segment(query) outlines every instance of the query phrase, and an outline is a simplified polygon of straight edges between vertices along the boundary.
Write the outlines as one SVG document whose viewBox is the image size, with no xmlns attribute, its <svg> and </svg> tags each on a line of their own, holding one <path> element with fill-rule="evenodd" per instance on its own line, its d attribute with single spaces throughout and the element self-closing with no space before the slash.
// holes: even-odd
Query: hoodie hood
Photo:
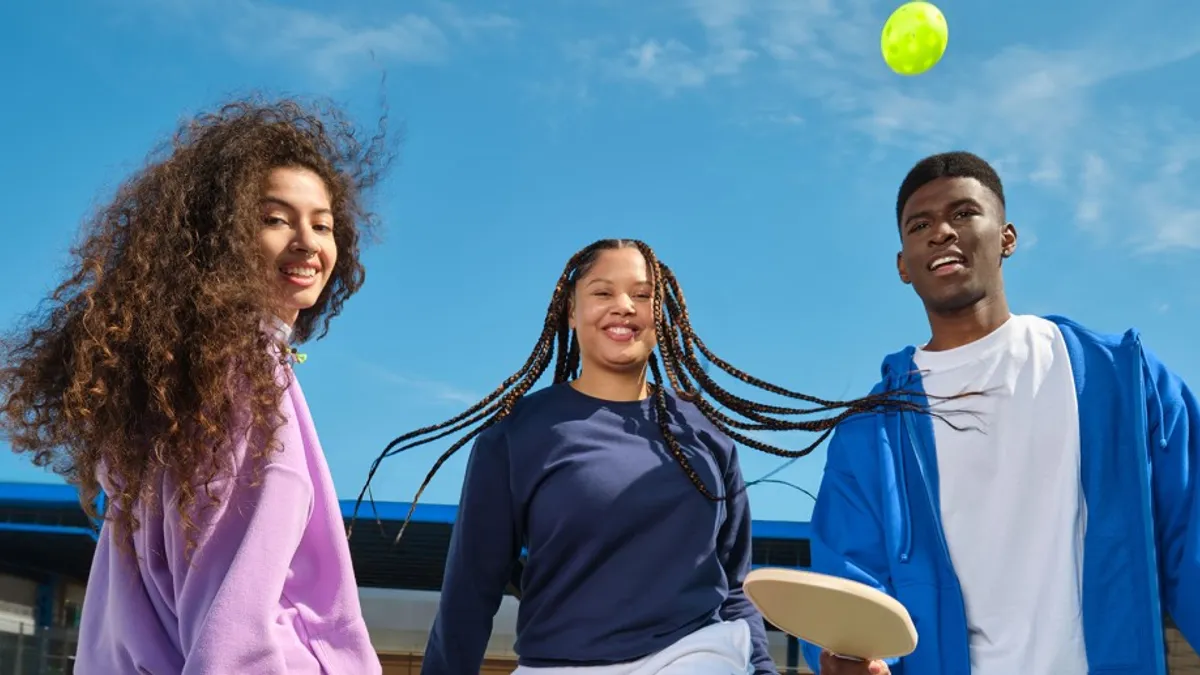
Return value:
<svg viewBox="0 0 1200 675">
<path fill-rule="evenodd" d="M 893 391 L 899 389 L 909 389 L 909 385 L 914 378 L 916 372 L 914 366 L 913 357 L 917 348 L 911 345 L 899 351 L 886 356 L 881 365 L 881 375 L 882 379 L 881 386 L 881 391 Z"/>
</svg>

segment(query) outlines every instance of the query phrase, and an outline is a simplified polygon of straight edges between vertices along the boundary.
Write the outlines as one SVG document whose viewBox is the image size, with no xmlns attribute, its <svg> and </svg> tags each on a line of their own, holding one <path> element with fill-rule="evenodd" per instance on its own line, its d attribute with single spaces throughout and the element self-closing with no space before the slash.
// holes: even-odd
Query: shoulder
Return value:
<svg viewBox="0 0 1200 675">
<path fill-rule="evenodd" d="M 650 401 L 652 408 L 657 409 L 657 398 L 660 394 L 665 397 L 667 409 L 673 422 L 696 424 L 702 424 L 708 421 L 698 405 L 683 397 L 668 384 L 655 385 L 662 389 L 653 389 L 650 394 Z"/>
<path fill-rule="evenodd" d="M 671 423 L 685 430 L 684 438 L 694 435 L 696 439 L 707 447 L 710 451 L 719 456 L 726 462 L 737 455 L 736 442 L 716 423 L 712 420 L 694 403 L 681 397 L 669 387 L 665 387 L 663 391 L 667 400 L 667 408 L 671 417 Z"/>
<path fill-rule="evenodd" d="M 1055 322 L 1046 318 L 1034 315 L 1012 315 L 1011 321 L 1016 324 L 1021 332 L 1038 337 L 1049 338 L 1053 339 L 1061 334 L 1061 330 Z"/>
<path fill-rule="evenodd" d="M 1028 360 L 1038 371 L 1043 373 L 1070 363 L 1072 354 L 1079 355 L 1079 338 L 1076 326 L 1069 326 L 1064 329 L 1052 320 L 1034 315 L 1013 315 L 1009 321 L 1008 340 L 1012 345 L 1023 345 L 1029 349 Z M 1084 339 L 1093 343 L 1097 340 L 1089 334 Z"/>
<path fill-rule="evenodd" d="M 278 510 L 311 514 L 317 489 L 307 464 L 307 458 L 303 448 L 285 441 L 277 450 L 266 456 L 254 451 L 248 451 L 245 443 L 239 444 L 235 452 L 242 463 L 234 473 L 226 473 L 184 481 L 177 480 L 163 473 L 159 474 L 164 522 L 180 522 L 184 515 L 179 512 L 180 494 L 190 495 L 189 518 L 203 531 L 213 526 L 230 505 L 243 510 Z"/>
<path fill-rule="evenodd" d="M 827 466 L 834 468 L 846 468 L 850 467 L 865 468 L 872 464 L 868 459 L 878 457 L 881 450 L 889 443 L 883 422 L 887 417 L 896 413 L 862 413 L 851 416 L 836 426 L 827 449 Z"/>
<path fill-rule="evenodd" d="M 1109 350 L 1116 349 L 1132 337 L 1136 336 L 1136 332 L 1131 329 L 1122 333 L 1110 333 L 1094 330 L 1064 316 L 1058 315 L 1049 315 L 1045 317 L 1026 317 L 1032 321 L 1040 322 L 1053 328 L 1070 344 L 1082 346 L 1091 346 Z"/>
<path fill-rule="evenodd" d="M 561 416 L 568 401 L 563 388 L 568 385 L 560 384 L 551 384 L 533 392 L 524 395 L 513 404 L 512 409 L 504 418 L 493 427 L 497 433 L 507 433 L 521 428 L 531 423 L 539 425 L 547 421 L 547 419 Z"/>
<path fill-rule="evenodd" d="M 835 428 L 826 449 L 826 470 L 853 474 L 876 471 L 882 460 L 890 452 L 891 444 L 886 429 L 899 413 L 893 409 L 881 409 L 852 415 L 839 423 Z M 900 372 L 899 368 L 908 368 L 911 361 L 913 347 L 888 356 L 885 362 L 885 378 L 873 386 L 866 396 L 878 396 L 914 387 L 910 378 L 920 378 L 916 374 Z M 829 414 L 835 414 L 841 411 L 833 411 Z"/>
<path fill-rule="evenodd" d="M 520 397 L 512 406 L 511 410 L 496 422 L 480 433 L 475 443 L 476 448 L 505 446 L 514 436 L 525 437 L 531 431 L 540 431 L 551 428 L 559 421 L 569 416 L 570 399 L 563 387 L 568 385 L 552 384 Z"/>
<path fill-rule="evenodd" d="M 664 387 L 662 393 L 666 396 L 667 408 L 675 422 L 688 425 L 700 430 L 719 432 L 716 424 L 711 421 L 695 403 L 682 397 L 669 387 Z M 658 395 L 656 391 L 653 395 Z"/>
</svg>

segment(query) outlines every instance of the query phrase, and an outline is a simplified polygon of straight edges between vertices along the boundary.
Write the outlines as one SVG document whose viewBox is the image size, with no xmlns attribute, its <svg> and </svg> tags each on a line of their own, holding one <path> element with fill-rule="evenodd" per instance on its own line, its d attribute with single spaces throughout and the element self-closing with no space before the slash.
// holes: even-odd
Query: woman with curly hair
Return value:
<svg viewBox="0 0 1200 675">
<path fill-rule="evenodd" d="M 300 103 L 244 100 L 194 118 L 93 217 L 75 254 L 74 272 L 52 294 L 46 309 L 6 342 L 0 374 L 0 429 L 14 449 L 78 485 L 83 506 L 95 518 L 101 489 L 108 499 L 83 609 L 75 671 L 78 675 L 128 673 L 167 674 L 378 673 L 382 670 L 363 621 L 339 504 L 307 405 L 292 370 L 295 343 L 323 336 L 331 319 L 364 281 L 359 242 L 373 220 L 361 200 L 386 163 L 382 133 L 364 142 L 338 111 L 303 107 Z"/>
</svg>

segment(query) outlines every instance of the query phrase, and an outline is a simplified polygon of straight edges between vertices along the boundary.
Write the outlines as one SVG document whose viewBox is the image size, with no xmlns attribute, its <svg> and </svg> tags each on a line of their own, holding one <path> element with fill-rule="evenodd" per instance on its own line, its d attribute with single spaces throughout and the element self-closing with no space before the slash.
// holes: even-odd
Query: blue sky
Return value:
<svg viewBox="0 0 1200 675">
<path fill-rule="evenodd" d="M 895 0 L 734 0 L 435 2 L 275 3 L 264 0 L 50 0 L 0 5 L 6 102 L 0 109 L 9 288 L 0 297 L 0 326 L 9 326 L 55 284 L 79 224 L 183 117 L 251 90 L 332 97 L 365 123 L 376 119 L 381 92 L 406 134 L 401 160 L 373 201 L 387 229 L 367 256 L 368 282 L 324 341 L 309 346 L 300 374 L 342 497 L 355 495 L 371 459 L 393 435 L 455 415 L 521 365 L 534 344 L 555 278 L 569 254 L 598 237 L 644 238 L 675 269 L 687 293 L 695 324 L 707 343 L 734 364 L 781 384 L 827 397 L 858 396 L 874 381 L 883 354 L 928 336 L 919 302 L 895 277 L 894 190 L 912 163 L 929 152 L 968 148 L 994 161 L 1006 181 L 1010 214 L 1022 238 L 1007 273 L 1011 304 L 1018 312 L 1067 314 L 1105 331 L 1139 326 L 1150 346 L 1191 382 L 1200 382 L 1200 299 L 1193 273 L 1200 260 L 1200 92 L 1200 5 L 1182 0 L 1142 2 L 942 2 L 952 37 L 942 64 L 916 79 L 891 75 L 879 56 L 878 33 Z M 375 486 L 378 499 L 408 500 L 444 444 L 413 451 L 386 464 Z M 756 518 L 805 520 L 811 511 L 807 497 L 782 485 L 762 485 L 751 491 Z M 445 467 L 423 500 L 456 502 L 466 452 Z M 824 459 L 819 452 L 786 468 L 778 477 L 815 491 Z M 4 452 L 0 472 L 5 480 L 54 480 Z M 746 451 L 743 470 L 753 479 L 779 466 L 779 460 Z M 795 446 L 806 437 L 777 437 Z"/>
</svg>

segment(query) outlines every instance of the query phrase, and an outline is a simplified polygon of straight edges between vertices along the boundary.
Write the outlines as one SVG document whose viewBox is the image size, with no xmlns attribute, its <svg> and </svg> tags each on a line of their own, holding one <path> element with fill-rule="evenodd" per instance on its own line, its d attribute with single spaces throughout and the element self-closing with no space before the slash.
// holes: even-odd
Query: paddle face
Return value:
<svg viewBox="0 0 1200 675">
<path fill-rule="evenodd" d="M 915 650 L 918 637 L 910 616 L 902 604 L 890 596 L 863 584 L 846 579 L 796 570 L 764 568 L 750 572 L 743 584 L 745 592 L 767 621 L 787 633 L 841 656 L 869 660 L 907 656 Z"/>
</svg>

